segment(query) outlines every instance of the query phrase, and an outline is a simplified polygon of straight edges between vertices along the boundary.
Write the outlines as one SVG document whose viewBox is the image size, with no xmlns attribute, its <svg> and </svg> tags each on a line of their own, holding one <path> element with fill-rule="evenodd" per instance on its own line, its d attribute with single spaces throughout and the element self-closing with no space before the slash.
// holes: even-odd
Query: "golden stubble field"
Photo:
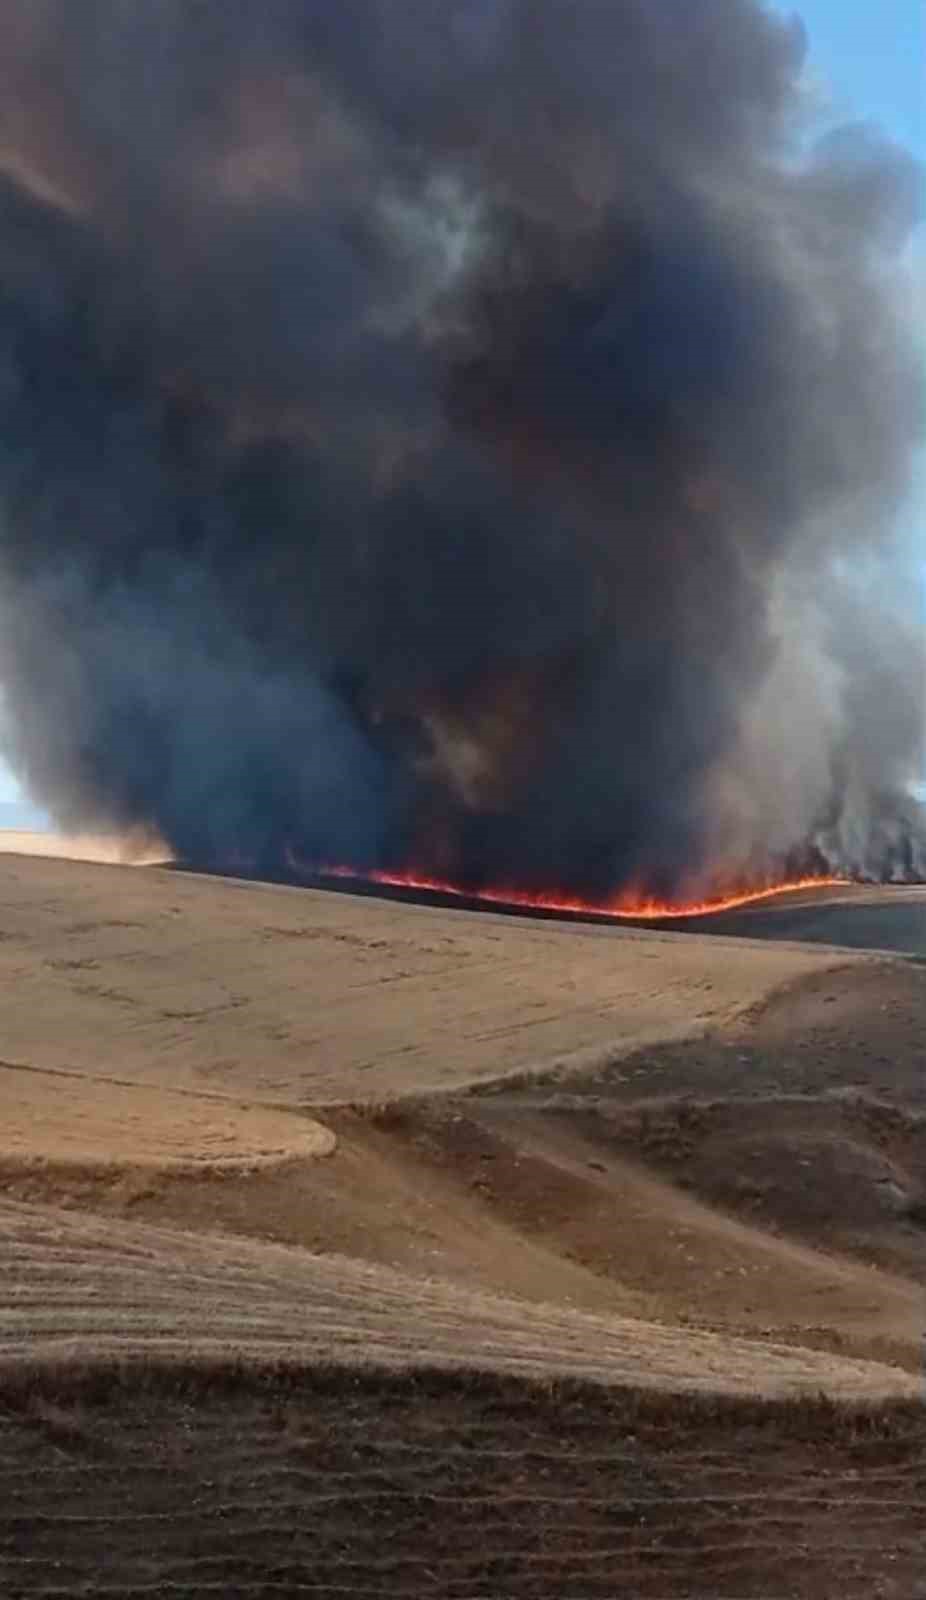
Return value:
<svg viewBox="0 0 926 1600">
<path fill-rule="evenodd" d="M 539 922 L 92 861 L 0 855 L 0 1478 L 0 1573 L 4 1594 L 699 1595 L 914 1595 L 926 1564 L 926 1430 L 920 1362 L 926 1265 L 926 967 L 888 950 L 915 951 L 926 904 L 923 891 L 840 891 L 740 915 L 710 934 Z M 858 947 L 858 927 L 877 928 L 877 953 Z M 473 1537 L 448 1542 L 448 1515 Z"/>
</svg>

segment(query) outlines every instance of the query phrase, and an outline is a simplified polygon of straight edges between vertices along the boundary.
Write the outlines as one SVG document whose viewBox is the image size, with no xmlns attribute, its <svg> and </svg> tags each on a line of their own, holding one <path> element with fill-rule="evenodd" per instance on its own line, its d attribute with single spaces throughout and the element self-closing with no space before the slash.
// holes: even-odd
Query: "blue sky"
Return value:
<svg viewBox="0 0 926 1600">
<path fill-rule="evenodd" d="M 793 5 L 777 4 L 776 9 L 801 16 L 809 32 L 811 69 L 833 96 L 837 115 L 860 116 L 876 121 L 897 139 L 926 158 L 926 128 L 924 68 L 926 64 L 926 13 L 921 0 L 798 0 Z"/>
<path fill-rule="evenodd" d="M 774 9 L 802 16 L 809 36 L 808 70 L 832 99 L 834 116 L 840 120 L 859 117 L 878 123 L 886 132 L 926 161 L 926 7 L 921 0 L 796 0 L 792 6 L 779 2 Z M 921 459 L 918 490 L 907 514 L 911 529 L 926 557 L 926 454 Z M 919 302 L 926 319 L 926 225 L 918 230 L 914 258 L 921 287 Z M 926 352 L 926 320 L 920 332 Z"/>
<path fill-rule="evenodd" d="M 877 122 L 886 132 L 926 161 L 926 8 L 921 0 L 797 0 L 793 6 L 778 4 L 775 9 L 801 16 L 809 33 L 809 70 L 831 97 L 836 116 L 861 117 Z M 906 519 L 926 561 L 926 460 L 922 455 L 918 487 Z M 918 299 L 926 319 L 926 227 L 919 228 L 914 259 L 922 290 Z M 920 329 L 923 345 L 926 350 L 926 324 Z"/>
<path fill-rule="evenodd" d="M 796 0 L 795 5 L 779 4 L 774 9 L 801 16 L 809 33 L 809 71 L 824 93 L 832 98 L 835 119 L 863 118 L 878 122 L 889 134 L 926 159 L 926 11 L 921 0 Z M 926 552 L 926 471 L 922 493 L 911 512 L 914 525 L 922 531 L 923 548 Z M 17 785 L 0 763 L 0 804 L 17 798 Z M 926 230 L 921 230 L 920 255 L 926 280 Z"/>
</svg>

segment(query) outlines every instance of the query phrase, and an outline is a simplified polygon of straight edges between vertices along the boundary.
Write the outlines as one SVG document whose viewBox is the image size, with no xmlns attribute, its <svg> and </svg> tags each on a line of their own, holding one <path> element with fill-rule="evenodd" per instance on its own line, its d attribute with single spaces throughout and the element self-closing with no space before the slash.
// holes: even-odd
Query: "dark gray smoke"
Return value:
<svg viewBox="0 0 926 1600">
<path fill-rule="evenodd" d="M 923 663 L 912 560 L 893 531 L 923 419 L 901 264 L 922 195 L 915 164 L 868 128 L 844 129 L 809 147 L 802 32 L 747 0 L 157 0 L 4 0 L 0 98 L 0 666 L 11 756 L 32 791 L 66 827 L 151 828 L 192 861 L 410 866 L 460 879 L 598 894 L 628 885 L 664 894 L 824 865 L 891 878 L 926 874 L 926 827 L 910 786 L 922 773 Z"/>
</svg>

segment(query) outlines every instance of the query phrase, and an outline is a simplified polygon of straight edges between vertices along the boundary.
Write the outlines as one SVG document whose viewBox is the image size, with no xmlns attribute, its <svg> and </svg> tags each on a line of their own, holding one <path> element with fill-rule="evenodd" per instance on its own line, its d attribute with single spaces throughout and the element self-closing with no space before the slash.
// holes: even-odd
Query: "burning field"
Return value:
<svg viewBox="0 0 926 1600">
<path fill-rule="evenodd" d="M 159 1596 L 569 1600 L 910 1600 L 926 1593 L 926 1426 L 922 1402 L 923 1281 L 926 1276 L 926 832 L 919 565 L 899 530 L 924 416 L 905 265 L 924 190 L 915 162 L 868 126 L 825 128 L 806 73 L 802 27 L 752 0 L 0 0 L 0 747 L 63 838 L 9 837 L 0 873 L 0 1590 L 18 1600 Z"/>
<path fill-rule="evenodd" d="M 926 827 L 911 786 L 922 773 L 922 643 L 913 557 L 894 530 L 922 420 L 922 393 L 905 306 L 904 246 L 923 199 L 915 163 L 866 126 L 813 134 L 801 29 L 744 0 L 657 7 L 638 0 L 273 1 L 125 7 L 112 0 L 4 0 L 0 92 L 0 666 L 9 754 L 37 798 L 69 832 L 152 834 L 183 860 L 278 873 L 293 861 L 561 903 L 689 906 L 804 877 L 912 881 L 926 874 Z"/>
</svg>

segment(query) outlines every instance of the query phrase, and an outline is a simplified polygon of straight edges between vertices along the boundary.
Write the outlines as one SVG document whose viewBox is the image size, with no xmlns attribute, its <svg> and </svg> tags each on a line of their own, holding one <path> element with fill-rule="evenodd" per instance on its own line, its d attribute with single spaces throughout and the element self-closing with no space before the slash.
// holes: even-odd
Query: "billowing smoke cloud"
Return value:
<svg viewBox="0 0 926 1600">
<path fill-rule="evenodd" d="M 597 895 L 627 885 L 663 894 L 820 864 L 886 876 L 926 874 L 926 834 L 909 786 L 922 772 L 923 663 L 912 560 L 893 531 L 923 416 L 900 263 L 922 196 L 914 163 L 867 128 L 844 129 L 809 147 L 801 28 L 743 0 L 205 0 L 4 0 L 0 88 L 0 662 L 10 753 L 33 791 L 67 827 L 152 828 L 193 861 L 381 865 Z"/>
</svg>

